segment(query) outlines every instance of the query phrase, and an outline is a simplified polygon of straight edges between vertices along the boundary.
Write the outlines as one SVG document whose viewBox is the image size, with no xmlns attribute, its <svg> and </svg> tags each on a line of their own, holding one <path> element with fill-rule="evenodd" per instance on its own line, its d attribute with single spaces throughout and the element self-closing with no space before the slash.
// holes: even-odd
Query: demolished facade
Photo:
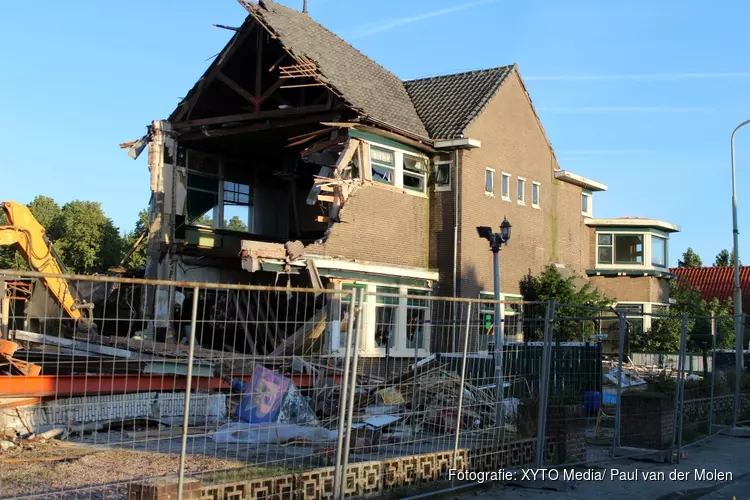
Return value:
<svg viewBox="0 0 750 500">
<path fill-rule="evenodd" d="M 435 325 L 455 323 L 455 312 L 441 311 L 442 319 L 420 295 L 479 297 L 492 291 L 492 266 L 486 242 L 476 237 L 475 226 L 499 224 L 505 215 L 514 225 L 515 238 L 502 254 L 502 299 L 520 300 L 518 280 L 550 263 L 587 275 L 620 303 L 668 304 L 666 240 L 677 227 L 657 220 L 635 225 L 631 219 L 593 219 L 593 193 L 607 186 L 560 169 L 516 65 L 404 82 L 304 14 L 270 1 L 245 5 L 250 15 L 167 120 L 153 122 L 145 138 L 130 147 L 138 152 L 148 145 L 152 195 L 146 278 L 156 279 L 342 289 L 365 288 L 367 292 L 394 295 L 370 296 L 366 300 L 363 356 L 420 357 L 445 348 L 448 335 Z M 247 337 L 247 348 L 255 354 L 281 354 L 298 321 L 327 317 L 323 346 L 327 352 L 342 352 L 347 302 L 317 302 L 296 313 L 295 321 L 274 321 L 290 327 L 273 335 L 263 346 Z M 158 290 L 146 296 L 145 311 L 158 331 L 170 325 L 169 291 Z M 232 313 L 249 319 L 263 307 L 243 307 L 235 298 Z M 479 330 L 473 348 L 487 345 Z M 508 306 L 503 313 L 512 317 L 520 312 Z"/>
</svg>

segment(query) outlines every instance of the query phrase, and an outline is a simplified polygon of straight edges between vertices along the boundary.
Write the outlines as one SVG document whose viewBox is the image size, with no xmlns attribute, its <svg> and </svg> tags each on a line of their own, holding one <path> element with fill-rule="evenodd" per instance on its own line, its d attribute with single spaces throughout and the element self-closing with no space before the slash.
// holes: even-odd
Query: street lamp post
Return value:
<svg viewBox="0 0 750 500">
<path fill-rule="evenodd" d="M 499 430 L 504 424 L 504 388 L 503 365 L 503 351 L 504 337 L 502 327 L 501 307 L 500 300 L 501 293 L 499 259 L 500 248 L 509 241 L 511 233 L 511 225 L 505 217 L 501 224 L 499 233 L 494 233 L 491 227 L 485 226 L 476 227 L 479 237 L 488 240 L 493 254 L 493 261 L 494 297 L 495 301 L 493 326 L 495 343 L 495 367 L 496 399 L 496 422 Z"/>
<path fill-rule="evenodd" d="M 741 382 L 741 377 L 744 370 L 744 349 L 743 333 L 744 327 L 739 267 L 738 235 L 737 198 L 735 166 L 735 136 L 739 129 L 750 123 L 750 120 L 746 120 L 738 125 L 731 134 L 731 156 L 732 178 L 732 213 L 733 217 L 734 287 L 734 305 L 736 344 L 736 368 L 733 422 L 733 427 L 737 426 L 740 399 L 739 395 Z"/>
</svg>

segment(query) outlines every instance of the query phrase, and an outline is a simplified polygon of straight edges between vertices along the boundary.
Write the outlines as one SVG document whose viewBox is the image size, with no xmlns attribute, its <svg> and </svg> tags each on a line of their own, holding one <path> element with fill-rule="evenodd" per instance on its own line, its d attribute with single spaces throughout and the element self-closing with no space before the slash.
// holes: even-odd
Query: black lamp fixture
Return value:
<svg viewBox="0 0 750 500">
<path fill-rule="evenodd" d="M 479 226 L 476 228 L 479 236 L 481 238 L 487 239 L 490 243 L 491 248 L 493 252 L 498 252 L 503 244 L 507 244 L 510 238 L 512 226 L 505 216 L 503 221 L 500 225 L 500 233 L 493 233 L 492 228 L 488 226 Z"/>
</svg>

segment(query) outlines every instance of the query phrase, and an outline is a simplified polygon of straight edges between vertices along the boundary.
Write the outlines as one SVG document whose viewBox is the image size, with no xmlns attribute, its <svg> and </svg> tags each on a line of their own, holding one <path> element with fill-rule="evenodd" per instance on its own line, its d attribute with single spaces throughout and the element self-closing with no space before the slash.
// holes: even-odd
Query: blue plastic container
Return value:
<svg viewBox="0 0 750 500">
<path fill-rule="evenodd" d="M 584 395 L 584 405 L 585 409 L 589 412 L 597 412 L 601 405 L 602 397 L 602 393 L 598 391 L 586 391 Z"/>
</svg>

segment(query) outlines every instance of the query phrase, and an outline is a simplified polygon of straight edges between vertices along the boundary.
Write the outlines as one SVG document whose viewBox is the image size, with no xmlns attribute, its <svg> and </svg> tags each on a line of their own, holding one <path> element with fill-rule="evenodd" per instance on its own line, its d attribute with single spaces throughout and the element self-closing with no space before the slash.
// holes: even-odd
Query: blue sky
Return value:
<svg viewBox="0 0 750 500">
<path fill-rule="evenodd" d="M 709 264 L 721 248 L 731 248 L 731 191 L 729 139 L 733 127 L 750 116 L 750 62 L 745 34 L 750 1 L 658 0 L 605 1 L 511 0 L 309 0 L 310 15 L 403 79 L 518 63 L 562 167 L 608 184 L 609 190 L 595 198 L 595 216 L 648 216 L 678 223 L 684 231 L 672 237 L 670 263 L 689 245 Z M 246 13 L 234 0 L 134 0 L 124 3 L 76 0 L 68 2 L 4 2 L 0 16 L 0 170 L 0 198 L 28 202 L 37 194 L 46 194 L 61 203 L 75 199 L 101 200 L 105 211 L 123 231 L 131 228 L 149 198 L 146 155 L 133 162 L 117 144 L 139 138 L 152 119 L 166 118 L 232 34 L 211 24 L 240 25 Z M 737 136 L 737 152 L 740 231 L 750 220 L 750 139 L 750 125 Z M 300 9 L 303 0 L 283 0 L 283 4 Z M 739 247 L 747 250 L 750 238 L 742 232 Z M 514 227 L 515 237 L 522 237 L 523 227 Z"/>
</svg>

